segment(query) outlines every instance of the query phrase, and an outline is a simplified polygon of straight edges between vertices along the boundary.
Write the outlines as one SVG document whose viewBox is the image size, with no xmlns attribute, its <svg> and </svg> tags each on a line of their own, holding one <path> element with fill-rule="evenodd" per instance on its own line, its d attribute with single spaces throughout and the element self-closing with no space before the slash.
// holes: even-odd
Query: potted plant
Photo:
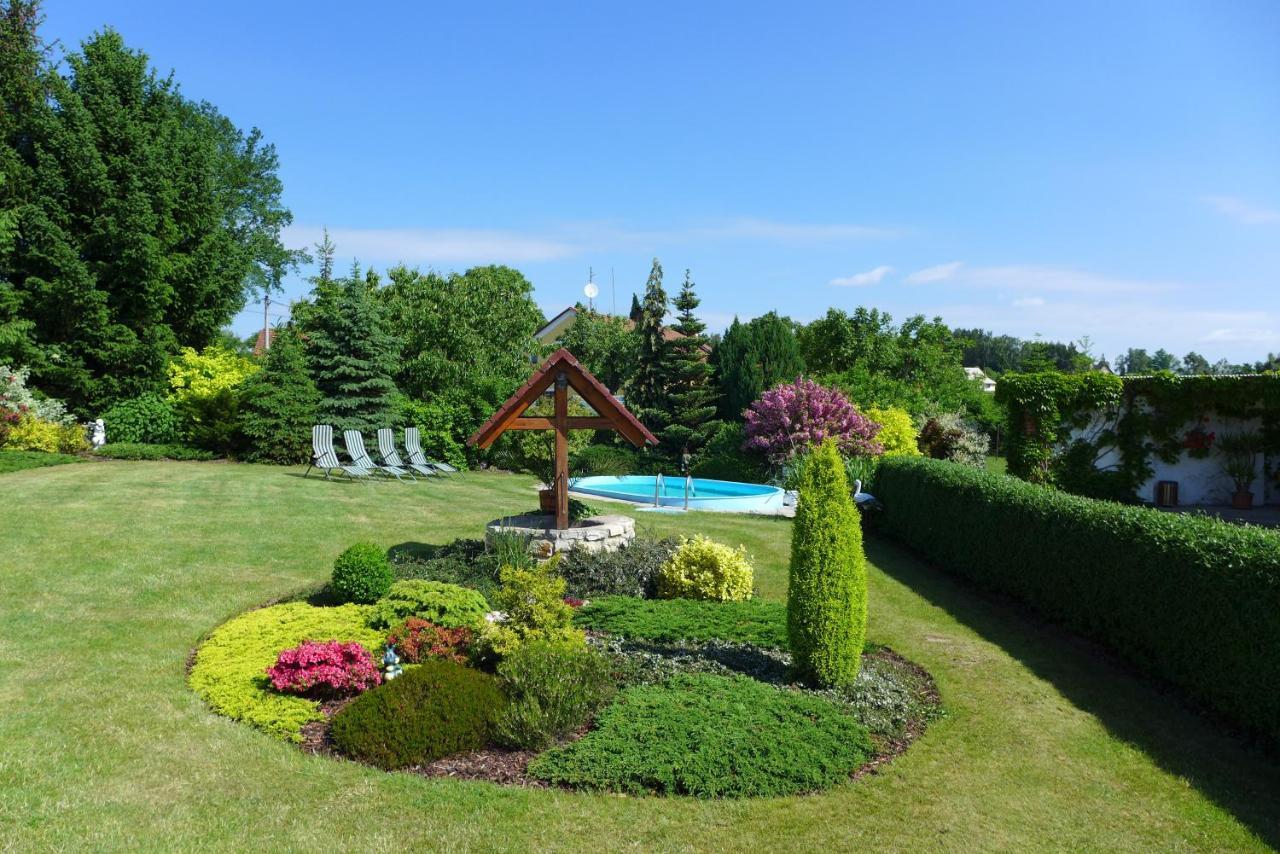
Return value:
<svg viewBox="0 0 1280 854">
<path fill-rule="evenodd" d="M 1253 504 L 1252 486 L 1257 476 L 1257 464 L 1261 446 L 1261 436 L 1255 432 L 1242 432 L 1222 436 L 1216 443 L 1217 451 L 1221 459 L 1221 468 L 1224 474 L 1233 481 L 1234 491 L 1231 500 L 1232 507 L 1238 509 L 1250 509 Z"/>
</svg>

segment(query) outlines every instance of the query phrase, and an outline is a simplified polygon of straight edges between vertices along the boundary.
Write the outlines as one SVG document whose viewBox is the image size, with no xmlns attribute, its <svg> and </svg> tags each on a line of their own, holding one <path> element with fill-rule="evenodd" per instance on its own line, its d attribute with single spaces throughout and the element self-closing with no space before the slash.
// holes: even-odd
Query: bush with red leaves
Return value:
<svg viewBox="0 0 1280 854">
<path fill-rule="evenodd" d="M 411 617 L 390 632 L 386 641 L 388 646 L 393 646 L 404 662 L 417 663 L 430 659 L 446 659 L 460 664 L 467 662 L 468 652 L 474 633 L 466 627 L 450 628 L 438 626 L 424 619 Z"/>
<path fill-rule="evenodd" d="M 382 678 L 370 652 L 358 643 L 306 641 L 298 646 L 280 652 L 276 664 L 266 670 L 273 688 L 280 692 L 316 697 L 333 697 L 362 692 L 381 683 Z"/>
</svg>

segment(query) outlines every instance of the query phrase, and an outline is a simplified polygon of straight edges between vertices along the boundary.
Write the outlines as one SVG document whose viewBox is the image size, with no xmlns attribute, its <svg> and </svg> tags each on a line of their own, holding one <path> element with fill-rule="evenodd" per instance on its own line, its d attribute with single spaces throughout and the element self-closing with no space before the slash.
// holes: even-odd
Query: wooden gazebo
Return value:
<svg viewBox="0 0 1280 854">
<path fill-rule="evenodd" d="M 568 431 L 574 429 L 614 429 L 638 447 L 657 443 L 657 439 L 631 412 L 566 349 L 561 348 L 549 357 L 523 386 L 507 399 L 467 441 L 468 445 L 488 449 L 506 430 L 554 430 L 554 480 L 556 527 L 562 530 L 569 527 L 568 494 Z M 554 383 L 554 417 L 529 417 L 523 413 Z M 597 415 L 572 418 L 568 414 L 568 392 L 571 387 Z"/>
</svg>

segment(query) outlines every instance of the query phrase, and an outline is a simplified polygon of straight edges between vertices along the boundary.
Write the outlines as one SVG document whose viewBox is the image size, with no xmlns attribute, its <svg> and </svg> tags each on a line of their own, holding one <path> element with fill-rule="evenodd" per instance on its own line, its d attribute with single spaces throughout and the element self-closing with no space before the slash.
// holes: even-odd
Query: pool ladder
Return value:
<svg viewBox="0 0 1280 854">
<path fill-rule="evenodd" d="M 654 507 L 657 508 L 661 507 L 660 500 L 665 484 L 664 476 L 660 471 L 655 479 Z M 686 475 L 684 486 L 684 509 L 686 512 L 689 508 L 689 500 L 691 495 L 695 494 L 691 475 Z"/>
</svg>

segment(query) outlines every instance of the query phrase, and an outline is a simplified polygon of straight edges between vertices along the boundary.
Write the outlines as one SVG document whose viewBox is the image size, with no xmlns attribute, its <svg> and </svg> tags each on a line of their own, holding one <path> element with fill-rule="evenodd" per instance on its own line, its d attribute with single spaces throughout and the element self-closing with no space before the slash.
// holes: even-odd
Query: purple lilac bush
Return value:
<svg viewBox="0 0 1280 854">
<path fill-rule="evenodd" d="M 799 378 L 793 383 L 781 384 L 765 392 L 745 413 L 745 449 L 762 451 L 773 463 L 779 463 L 820 445 L 825 439 L 832 438 L 842 454 L 856 456 L 874 456 L 883 453 L 883 446 L 876 441 L 881 426 L 865 416 L 838 390 L 822 386 L 811 380 Z"/>
</svg>

